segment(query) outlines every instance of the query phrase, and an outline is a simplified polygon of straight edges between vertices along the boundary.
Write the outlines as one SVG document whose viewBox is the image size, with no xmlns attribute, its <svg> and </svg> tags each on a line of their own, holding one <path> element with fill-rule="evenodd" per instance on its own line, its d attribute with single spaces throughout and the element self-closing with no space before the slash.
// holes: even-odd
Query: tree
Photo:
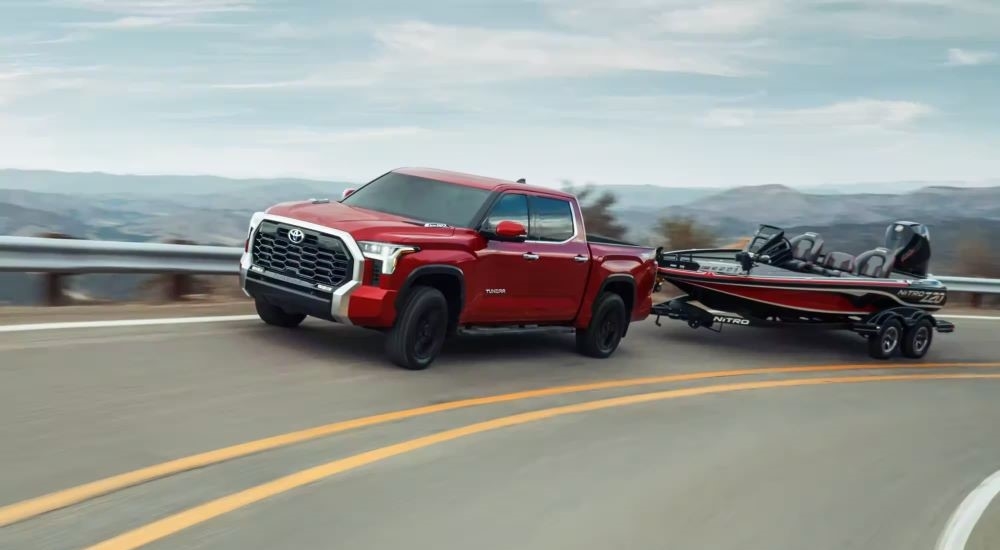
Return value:
<svg viewBox="0 0 1000 550">
<path fill-rule="evenodd" d="M 611 209 L 617 202 L 617 197 L 607 189 L 598 195 L 593 184 L 588 184 L 582 187 L 576 187 L 569 181 L 564 180 L 562 185 L 563 191 L 575 195 L 579 203 L 588 233 L 616 239 L 624 238 L 628 228 L 618 222 Z"/>
<path fill-rule="evenodd" d="M 970 241 L 964 241 L 959 245 L 958 274 L 965 276 L 990 278 L 1000 276 L 1000 263 L 990 251 L 989 246 L 982 240 L 972 240 Z"/>
<path fill-rule="evenodd" d="M 665 218 L 659 221 L 658 232 L 665 241 L 663 245 L 665 250 L 680 250 L 696 248 L 709 248 L 714 246 L 716 238 L 710 229 L 700 226 L 688 218 L 673 219 Z"/>
</svg>

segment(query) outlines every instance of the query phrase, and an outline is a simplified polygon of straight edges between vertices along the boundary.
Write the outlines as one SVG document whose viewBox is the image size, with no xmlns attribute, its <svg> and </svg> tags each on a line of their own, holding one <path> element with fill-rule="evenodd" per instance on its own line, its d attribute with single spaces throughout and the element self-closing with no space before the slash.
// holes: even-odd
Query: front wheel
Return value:
<svg viewBox="0 0 1000 550">
<path fill-rule="evenodd" d="M 901 323 L 896 319 L 890 319 L 881 325 L 877 333 L 869 336 L 868 345 L 869 355 L 874 358 L 884 360 L 891 358 L 900 347 L 900 343 L 903 338 L 903 328 Z"/>
<path fill-rule="evenodd" d="M 618 294 L 610 293 L 604 293 L 598 299 L 593 316 L 586 329 L 577 329 L 576 342 L 578 351 L 584 355 L 597 358 L 607 358 L 618 348 L 628 322 L 628 313 L 623 299 Z"/>
<path fill-rule="evenodd" d="M 933 323 L 925 317 L 904 332 L 902 343 L 902 353 L 904 357 L 917 359 L 921 358 L 926 354 L 930 347 L 932 341 L 933 329 Z"/>
<path fill-rule="evenodd" d="M 389 330 L 386 342 L 386 352 L 391 361 L 401 367 L 411 370 L 423 370 L 430 366 L 443 346 L 448 330 L 448 307 L 446 297 L 437 289 L 425 286 L 420 286 L 415 288 L 399 314 L 393 327 Z"/>
</svg>

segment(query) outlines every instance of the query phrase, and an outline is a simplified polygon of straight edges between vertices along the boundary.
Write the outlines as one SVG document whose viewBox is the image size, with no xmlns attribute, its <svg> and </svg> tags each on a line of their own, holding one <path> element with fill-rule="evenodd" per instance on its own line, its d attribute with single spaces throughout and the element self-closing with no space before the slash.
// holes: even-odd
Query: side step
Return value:
<svg viewBox="0 0 1000 550">
<path fill-rule="evenodd" d="M 523 325 L 501 326 L 488 326 L 466 325 L 458 328 L 458 334 L 463 335 L 489 335 L 510 334 L 514 335 L 523 334 L 550 334 L 571 333 L 575 333 L 575 328 L 561 325 Z"/>
</svg>

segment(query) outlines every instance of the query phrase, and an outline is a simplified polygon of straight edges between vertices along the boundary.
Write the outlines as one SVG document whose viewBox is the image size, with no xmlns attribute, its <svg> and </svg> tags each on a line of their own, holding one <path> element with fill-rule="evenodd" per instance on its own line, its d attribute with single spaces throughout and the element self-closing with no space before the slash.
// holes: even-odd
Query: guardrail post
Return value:
<svg viewBox="0 0 1000 550">
<path fill-rule="evenodd" d="M 42 296 L 41 297 L 43 305 L 52 307 L 68 305 L 70 301 L 65 291 L 65 282 L 73 274 L 67 273 L 55 273 L 51 272 L 41 274 L 42 284 Z M 74 237 L 66 234 L 55 232 L 44 232 L 37 235 L 37 237 L 59 239 L 73 239 Z"/>
<path fill-rule="evenodd" d="M 982 307 L 982 298 L 983 298 L 982 294 L 976 293 L 972 293 L 970 299 L 970 304 L 972 308 L 978 308 Z"/>
<path fill-rule="evenodd" d="M 189 274 L 179 273 L 171 273 L 166 276 L 166 289 L 165 298 L 169 301 L 179 301 L 192 294 L 194 289 L 193 276 Z M 192 241 L 183 239 L 169 239 L 163 242 L 170 244 L 181 244 L 188 245 L 197 244 Z"/>
</svg>

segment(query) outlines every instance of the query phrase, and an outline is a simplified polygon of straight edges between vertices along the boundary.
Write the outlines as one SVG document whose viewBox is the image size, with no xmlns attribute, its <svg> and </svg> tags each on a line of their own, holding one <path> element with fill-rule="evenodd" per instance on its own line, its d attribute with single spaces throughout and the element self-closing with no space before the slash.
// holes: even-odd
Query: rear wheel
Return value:
<svg viewBox="0 0 1000 550">
<path fill-rule="evenodd" d="M 902 343 L 902 353 L 904 357 L 917 359 L 921 358 L 926 354 L 930 347 L 932 341 L 933 329 L 933 323 L 925 317 L 904 331 Z"/>
<path fill-rule="evenodd" d="M 259 317 L 267 324 L 287 328 L 292 328 L 296 327 L 303 322 L 306 317 L 306 314 L 290 313 L 279 307 L 271 304 L 259 298 L 255 299 L 255 308 Z"/>
<path fill-rule="evenodd" d="M 425 370 L 434 360 L 443 346 L 448 329 L 448 303 L 442 292 L 435 288 L 426 286 L 419 286 L 414 288 L 409 298 L 399 314 L 393 327 L 389 330 L 386 342 L 386 352 L 392 362 L 401 367 L 411 370 Z"/>
<path fill-rule="evenodd" d="M 884 360 L 891 358 L 897 351 L 903 338 L 903 328 L 901 323 L 896 319 L 890 319 L 883 323 L 876 334 L 869 336 L 868 343 L 868 350 L 871 357 Z"/>
<path fill-rule="evenodd" d="M 577 329 L 576 338 L 577 349 L 581 353 L 588 356 L 598 358 L 607 358 L 618 348 L 628 322 L 627 311 L 624 301 L 618 294 L 610 293 L 604 293 L 598 299 L 593 316 L 586 329 Z"/>
</svg>

